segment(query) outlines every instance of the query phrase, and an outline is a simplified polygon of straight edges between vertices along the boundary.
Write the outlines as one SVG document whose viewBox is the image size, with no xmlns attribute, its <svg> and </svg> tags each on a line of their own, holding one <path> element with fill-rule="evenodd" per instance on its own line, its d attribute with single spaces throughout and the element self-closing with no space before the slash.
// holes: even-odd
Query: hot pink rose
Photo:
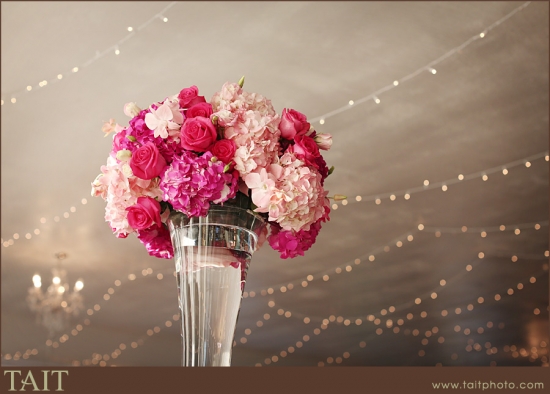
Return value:
<svg viewBox="0 0 550 394">
<path fill-rule="evenodd" d="M 197 152 L 204 152 L 208 150 L 212 144 L 216 141 L 217 135 L 216 129 L 209 118 L 199 117 L 189 119 L 187 118 L 181 130 L 181 146 L 185 149 Z"/>
<path fill-rule="evenodd" d="M 212 154 L 224 163 L 228 164 L 234 157 L 236 149 L 236 145 L 234 141 L 226 139 L 216 141 L 214 145 L 211 150 Z"/>
<path fill-rule="evenodd" d="M 139 178 L 147 180 L 158 176 L 167 165 L 166 161 L 163 156 L 159 153 L 158 149 L 154 143 L 148 142 L 147 144 L 143 145 L 134 151 L 129 164 L 132 170 L 133 174 Z"/>
<path fill-rule="evenodd" d="M 125 209 L 128 211 L 127 219 L 130 226 L 136 230 L 144 230 L 154 225 L 159 226 L 162 224 L 160 216 L 160 204 L 155 199 L 148 197 L 139 197 L 136 204 Z"/>
<path fill-rule="evenodd" d="M 298 155 L 304 157 L 307 161 L 311 161 L 320 156 L 319 148 L 315 140 L 310 137 L 303 135 L 297 135 L 295 138 L 295 143 L 293 146 L 293 151 Z"/>
<path fill-rule="evenodd" d="M 189 88 L 185 88 L 181 90 L 178 96 L 179 102 L 181 108 L 188 108 L 192 106 L 201 102 L 206 102 L 204 96 L 198 96 L 198 89 L 196 86 L 192 86 Z"/>
<path fill-rule="evenodd" d="M 212 109 L 212 105 L 208 103 L 204 102 L 203 102 L 196 104 L 189 108 L 186 113 L 186 118 L 192 118 L 200 116 L 201 117 L 210 118 L 213 112 Z"/>
<path fill-rule="evenodd" d="M 307 120 L 307 117 L 303 114 L 299 112 L 292 109 L 287 110 L 287 108 L 283 109 L 281 120 L 279 125 L 279 129 L 281 132 L 282 137 L 290 140 L 294 139 L 296 135 L 302 135 L 308 132 L 310 128 L 310 124 Z"/>
</svg>

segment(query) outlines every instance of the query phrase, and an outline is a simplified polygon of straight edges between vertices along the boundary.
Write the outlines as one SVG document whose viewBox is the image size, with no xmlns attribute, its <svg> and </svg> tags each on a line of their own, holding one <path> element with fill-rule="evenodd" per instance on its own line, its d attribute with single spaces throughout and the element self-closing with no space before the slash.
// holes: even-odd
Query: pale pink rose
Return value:
<svg viewBox="0 0 550 394">
<path fill-rule="evenodd" d="M 136 230 L 144 230 L 154 225 L 161 226 L 160 209 L 160 204 L 155 200 L 149 197 L 139 197 L 136 204 L 127 208 L 128 214 L 127 219 L 130 226 Z"/>
<path fill-rule="evenodd" d="M 310 124 L 311 123 L 307 122 L 307 117 L 303 114 L 295 110 L 284 108 L 279 125 L 282 137 L 290 140 L 294 139 L 296 135 L 302 135 L 308 132 L 310 128 Z"/>
<path fill-rule="evenodd" d="M 130 166 L 134 175 L 142 179 L 151 179 L 160 175 L 160 174 L 167 165 L 167 163 L 163 156 L 159 153 L 158 149 L 154 143 L 150 142 L 139 148 L 133 153 L 129 163 Z"/>
<path fill-rule="evenodd" d="M 217 140 L 211 150 L 212 154 L 218 159 L 227 164 L 232 160 L 235 154 L 236 148 L 235 142 L 227 139 Z"/>
<path fill-rule="evenodd" d="M 208 150 L 216 140 L 217 136 L 216 129 L 209 118 L 195 117 L 196 118 L 187 119 L 181 129 L 181 146 L 185 149 L 197 152 L 204 152 Z"/>
<path fill-rule="evenodd" d="M 332 137 L 330 134 L 326 133 L 321 133 L 315 135 L 314 139 L 320 149 L 327 150 L 329 150 L 332 145 Z"/>
</svg>

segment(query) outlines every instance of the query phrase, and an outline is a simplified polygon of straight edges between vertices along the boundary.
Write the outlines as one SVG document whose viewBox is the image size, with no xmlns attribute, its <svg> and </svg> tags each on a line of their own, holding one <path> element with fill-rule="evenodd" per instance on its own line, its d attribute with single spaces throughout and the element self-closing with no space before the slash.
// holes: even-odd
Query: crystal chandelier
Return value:
<svg viewBox="0 0 550 394">
<path fill-rule="evenodd" d="M 37 273 L 32 278 L 34 286 L 28 289 L 27 302 L 31 311 L 36 313 L 37 317 L 37 323 L 41 323 L 44 327 L 48 329 L 50 337 L 54 336 L 56 332 L 62 331 L 66 328 L 72 317 L 76 317 L 84 309 L 83 298 L 80 292 L 84 285 L 81 279 L 76 282 L 72 291 L 70 289 L 67 277 L 67 271 L 61 268 L 61 262 L 68 256 L 64 253 L 56 253 L 57 263 L 56 268 L 52 268 L 52 282 L 45 292 L 42 289 L 42 278 Z"/>
</svg>

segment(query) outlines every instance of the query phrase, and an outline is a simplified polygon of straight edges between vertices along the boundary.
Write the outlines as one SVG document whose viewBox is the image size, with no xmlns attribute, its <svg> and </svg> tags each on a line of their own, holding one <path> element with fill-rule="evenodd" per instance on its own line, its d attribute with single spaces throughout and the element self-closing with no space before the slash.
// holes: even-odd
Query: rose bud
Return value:
<svg viewBox="0 0 550 394">
<path fill-rule="evenodd" d="M 133 118 L 139 114 L 141 110 L 136 104 L 135 102 L 131 102 L 124 105 L 124 114 L 131 118 Z"/>
<path fill-rule="evenodd" d="M 327 150 L 329 150 L 332 144 L 332 137 L 330 134 L 326 133 L 320 133 L 315 136 L 314 139 L 320 149 Z"/>
<path fill-rule="evenodd" d="M 126 162 L 130 160 L 132 155 L 131 151 L 126 149 L 121 149 L 123 150 L 119 150 L 116 154 L 116 158 L 120 161 L 122 161 Z"/>
</svg>

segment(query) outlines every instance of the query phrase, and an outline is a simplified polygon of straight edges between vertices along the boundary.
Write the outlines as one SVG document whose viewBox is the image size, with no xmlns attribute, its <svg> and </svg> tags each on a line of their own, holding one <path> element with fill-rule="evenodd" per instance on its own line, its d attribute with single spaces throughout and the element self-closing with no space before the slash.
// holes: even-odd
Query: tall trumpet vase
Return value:
<svg viewBox="0 0 550 394">
<path fill-rule="evenodd" d="M 247 274 L 253 253 L 257 250 L 259 238 L 266 225 L 263 219 L 249 209 L 242 208 L 248 204 L 226 203 L 222 205 L 211 205 L 207 216 L 190 218 L 178 211 L 173 211 L 167 221 L 173 246 L 177 277 L 178 299 L 181 316 L 182 354 L 182 366 L 230 366 L 234 336 Z"/>
</svg>

